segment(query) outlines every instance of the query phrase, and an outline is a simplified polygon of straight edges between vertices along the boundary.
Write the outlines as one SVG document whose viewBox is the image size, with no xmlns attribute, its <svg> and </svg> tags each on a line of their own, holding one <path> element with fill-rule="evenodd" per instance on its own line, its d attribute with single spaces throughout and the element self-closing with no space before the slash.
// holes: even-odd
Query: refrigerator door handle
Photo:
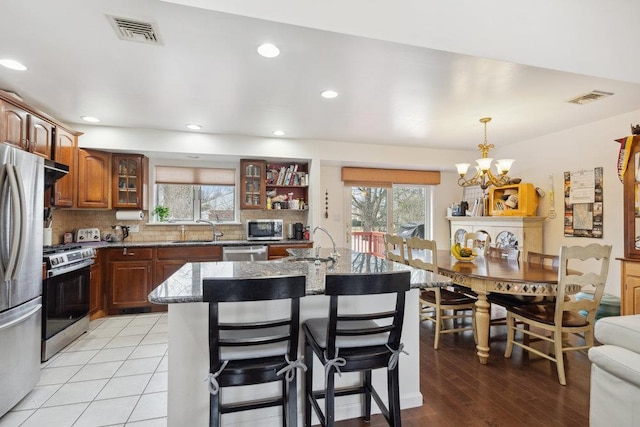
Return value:
<svg viewBox="0 0 640 427">
<path fill-rule="evenodd" d="M 37 304 L 34 308 L 30 310 L 26 313 L 18 318 L 4 324 L 0 324 L 0 332 L 1 330 L 10 328 L 26 320 L 42 308 L 42 304 Z"/>
<path fill-rule="evenodd" d="M 20 218 L 21 218 L 18 232 L 19 240 L 16 259 L 16 263 L 14 269 L 14 279 L 18 278 L 18 274 L 21 270 L 25 256 L 25 252 L 29 242 L 25 241 L 28 232 L 27 209 L 26 191 L 25 193 L 23 179 L 22 177 L 18 172 L 17 166 L 13 166 L 13 170 L 15 175 L 17 192 L 19 203 Z"/>
<path fill-rule="evenodd" d="M 6 236 L 10 234 L 8 230 L 2 229 L 0 232 L 0 277 L 3 277 L 5 281 L 9 281 L 7 266 L 8 268 L 8 260 L 11 251 L 9 249 L 9 255 L 4 251 L 8 244 L 8 241 Z M 7 209 L 9 197 L 8 192 L 9 192 L 7 176 L 7 171 L 8 165 L 0 165 L 0 207 L 5 207 L 6 212 L 2 212 L 3 216 L 9 214 Z M 0 228 L 2 228 L 4 224 L 0 223 Z"/>
<path fill-rule="evenodd" d="M 23 231 L 22 218 L 22 214 L 25 210 L 24 205 L 24 199 L 20 197 L 20 189 L 18 185 L 18 180 L 14 165 L 6 165 L 6 171 L 9 190 L 12 201 L 11 205 L 12 209 L 12 224 L 13 228 L 11 237 L 9 257 L 5 273 L 5 279 L 12 280 L 16 278 L 18 270 L 18 264 L 19 258 L 22 254 L 23 250 L 20 248 L 22 241 L 21 235 Z"/>
</svg>

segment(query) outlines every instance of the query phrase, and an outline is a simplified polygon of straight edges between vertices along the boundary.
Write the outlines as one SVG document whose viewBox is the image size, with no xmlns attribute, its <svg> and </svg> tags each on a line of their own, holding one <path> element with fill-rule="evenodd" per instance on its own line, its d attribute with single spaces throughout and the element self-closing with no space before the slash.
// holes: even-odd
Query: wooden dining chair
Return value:
<svg viewBox="0 0 640 427">
<path fill-rule="evenodd" d="M 464 242 L 466 243 L 462 246 L 468 246 L 468 243 L 471 243 L 470 247 L 477 256 L 486 256 L 491 242 L 491 237 L 487 232 L 483 231 L 475 231 L 477 232 L 467 233 L 466 232 Z"/>
<path fill-rule="evenodd" d="M 558 378 L 561 385 L 566 385 L 564 362 L 564 353 L 571 351 L 586 350 L 594 345 L 594 328 L 598 306 L 604 292 L 612 246 L 593 243 L 587 246 L 563 246 L 560 251 L 559 279 L 555 304 L 531 304 L 520 306 L 509 307 L 507 311 L 507 325 L 508 331 L 505 357 L 510 358 L 514 345 L 556 363 Z M 516 332 L 550 343 L 554 350 L 549 354 L 539 350 L 524 342 L 515 341 Z M 568 273 L 569 262 L 580 262 L 580 268 L 589 267 L 594 271 L 580 274 Z M 575 295 L 585 287 L 594 288 L 593 299 L 577 299 Z M 530 329 L 519 328 L 516 322 L 521 322 Z M 583 339 L 585 344 L 579 344 Z"/>
<path fill-rule="evenodd" d="M 513 261 L 518 262 L 520 255 L 520 250 L 513 248 L 500 248 L 492 246 L 488 248 L 488 257 L 496 259 L 505 259 L 509 261 Z"/>
<path fill-rule="evenodd" d="M 527 254 L 527 263 L 532 264 L 544 265 L 548 265 L 554 268 L 558 268 L 559 266 L 560 259 L 559 255 L 554 255 L 535 252 L 529 251 Z"/>
<path fill-rule="evenodd" d="M 421 320 L 427 320 L 435 323 L 434 349 L 438 349 L 440 334 L 460 332 L 471 330 L 475 332 L 475 313 L 474 306 L 476 299 L 466 294 L 438 287 L 421 291 L 419 300 Z M 435 241 L 423 239 L 416 237 L 411 237 L 407 239 L 409 266 L 437 273 L 437 245 Z M 458 326 L 454 324 L 461 320 L 463 324 L 466 319 L 471 319 L 471 325 L 464 325 Z M 445 323 L 450 320 L 454 322 L 453 327 L 447 329 Z"/>
<path fill-rule="evenodd" d="M 405 243 L 403 238 L 398 235 L 393 235 L 388 233 L 384 235 L 385 256 L 388 260 L 398 262 L 403 264 L 407 264 L 407 261 L 405 257 L 404 250 Z"/>
</svg>

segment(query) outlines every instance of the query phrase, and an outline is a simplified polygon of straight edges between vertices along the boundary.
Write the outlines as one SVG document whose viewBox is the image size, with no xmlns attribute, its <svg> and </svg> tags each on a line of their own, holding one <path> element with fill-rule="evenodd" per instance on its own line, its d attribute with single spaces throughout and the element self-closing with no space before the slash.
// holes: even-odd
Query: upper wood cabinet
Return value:
<svg viewBox="0 0 640 427">
<path fill-rule="evenodd" d="M 33 115 L 28 115 L 27 119 L 28 129 L 28 151 L 48 159 L 52 158 L 53 131 L 54 127 L 52 124 Z"/>
<path fill-rule="evenodd" d="M 78 208 L 97 208 L 106 209 L 110 208 L 111 161 L 111 153 L 92 150 L 78 149 L 77 176 L 77 202 L 76 204 Z"/>
<path fill-rule="evenodd" d="M 116 154 L 112 154 L 112 208 L 118 208 L 147 209 L 147 198 L 146 196 L 148 184 L 148 158 L 142 155 Z"/>
<path fill-rule="evenodd" d="M 241 196 L 240 205 L 241 209 L 266 209 L 265 186 L 265 174 L 266 162 L 261 160 L 240 160 L 241 175 L 240 184 Z"/>
<path fill-rule="evenodd" d="M 69 171 L 67 175 L 56 182 L 52 188 L 50 200 L 51 206 L 62 207 L 74 207 L 74 184 L 76 183 L 77 167 L 77 148 L 78 141 L 77 136 L 59 127 L 57 127 L 55 133 L 53 152 L 53 157 L 56 162 L 69 166 Z"/>
<path fill-rule="evenodd" d="M 54 126 L 48 121 L 29 113 L 27 110 L 0 99 L 0 135 L 1 141 L 46 158 L 51 158 Z"/>
<path fill-rule="evenodd" d="M 27 118 L 28 114 L 26 110 L 20 108 L 0 99 L 0 141 L 6 143 L 24 150 L 28 149 L 27 140 Z"/>
</svg>

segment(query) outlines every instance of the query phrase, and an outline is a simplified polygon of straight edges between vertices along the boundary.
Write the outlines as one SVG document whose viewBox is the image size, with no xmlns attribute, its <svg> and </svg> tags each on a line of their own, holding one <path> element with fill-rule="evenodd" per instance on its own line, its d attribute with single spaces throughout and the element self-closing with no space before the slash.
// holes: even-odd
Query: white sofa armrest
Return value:
<svg viewBox="0 0 640 427">
<path fill-rule="evenodd" d="M 640 353 L 636 353 L 624 348 L 612 345 L 605 345 L 590 348 L 588 354 L 590 360 L 600 368 L 640 389 Z"/>
<path fill-rule="evenodd" d="M 601 344 L 608 344 L 625 348 L 636 353 L 640 353 L 640 315 L 629 315 L 625 316 L 615 316 L 602 318 L 597 321 L 595 325 L 595 337 Z"/>
</svg>

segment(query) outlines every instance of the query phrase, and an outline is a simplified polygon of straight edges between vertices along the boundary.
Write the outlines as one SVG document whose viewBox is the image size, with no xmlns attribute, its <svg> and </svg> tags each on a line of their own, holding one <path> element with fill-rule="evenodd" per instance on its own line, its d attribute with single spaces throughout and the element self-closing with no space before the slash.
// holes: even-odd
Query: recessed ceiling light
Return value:
<svg viewBox="0 0 640 427">
<path fill-rule="evenodd" d="M 21 63 L 17 61 L 10 59 L 0 59 L 0 65 L 13 70 L 23 71 L 27 70 L 27 67 Z"/>
<path fill-rule="evenodd" d="M 201 125 L 193 124 L 187 124 L 186 127 L 191 130 L 198 130 L 202 129 L 202 127 Z"/>
<path fill-rule="evenodd" d="M 285 134 L 286 133 L 282 130 L 275 130 L 272 132 L 274 136 L 284 136 Z"/>
<path fill-rule="evenodd" d="M 260 55 L 267 58 L 273 58 L 279 56 L 280 52 L 277 46 L 274 45 L 269 43 L 265 43 L 265 44 L 260 45 L 257 50 Z"/>
<path fill-rule="evenodd" d="M 321 96 L 325 98 L 330 99 L 334 98 L 338 96 L 338 94 L 336 91 L 332 90 L 326 90 L 321 93 Z"/>
<path fill-rule="evenodd" d="M 81 118 L 85 121 L 87 122 L 94 123 L 100 122 L 100 119 L 97 118 L 92 116 L 82 116 Z"/>
</svg>

